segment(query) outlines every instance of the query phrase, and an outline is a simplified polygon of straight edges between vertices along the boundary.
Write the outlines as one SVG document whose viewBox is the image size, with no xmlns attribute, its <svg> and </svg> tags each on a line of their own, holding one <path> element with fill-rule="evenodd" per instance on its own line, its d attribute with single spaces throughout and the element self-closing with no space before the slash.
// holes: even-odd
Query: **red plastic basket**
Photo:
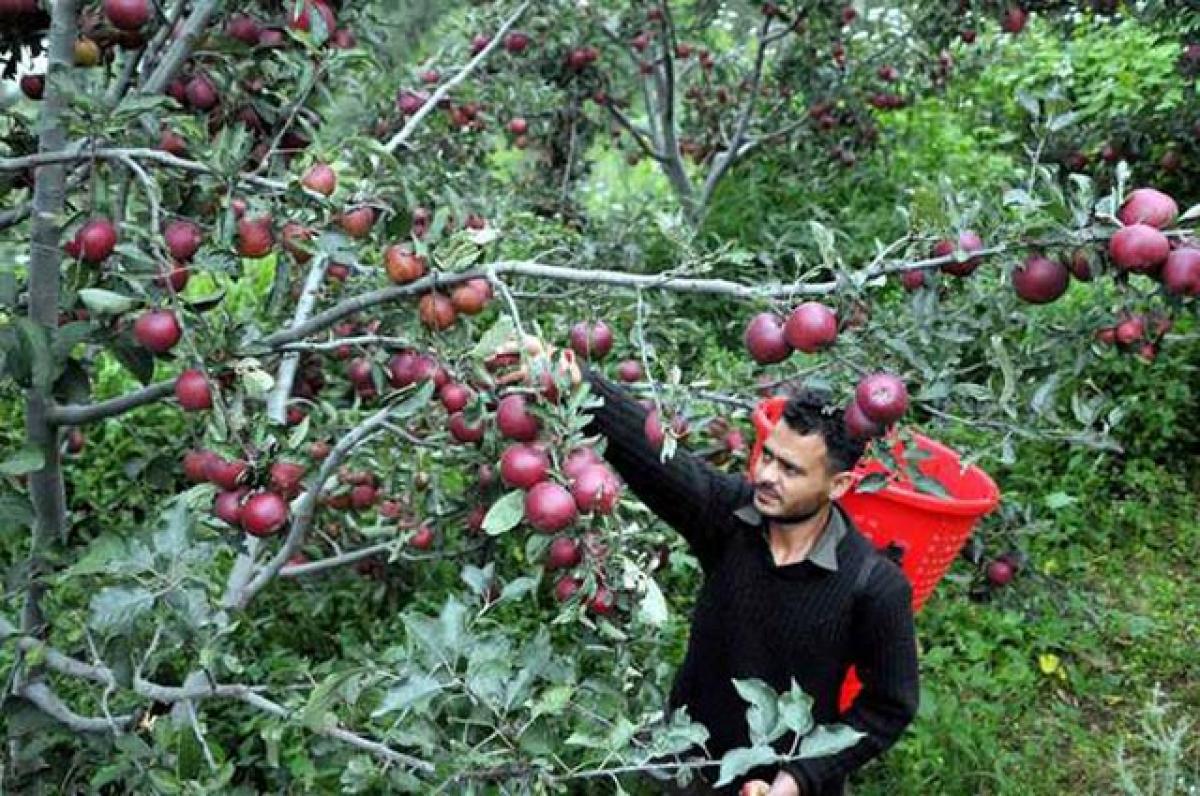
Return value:
<svg viewBox="0 0 1200 796">
<path fill-rule="evenodd" d="M 864 458 L 854 470 L 854 487 L 838 501 L 861 532 L 879 548 L 895 545 L 902 551 L 901 568 L 912 585 L 914 612 L 920 609 L 957 556 L 979 519 L 994 510 L 1000 499 L 999 490 L 991 478 L 977 466 L 962 467 L 957 453 L 945 445 L 915 433 L 913 438 L 918 448 L 930 455 L 916 463 L 917 470 L 938 481 L 949 494 L 948 498 L 918 492 L 905 482 L 889 482 L 882 490 L 858 493 L 856 486 L 867 474 L 888 472 L 886 466 L 878 460 Z M 752 414 L 757 435 L 749 463 L 749 472 L 753 474 L 763 443 L 782 415 L 787 399 L 779 396 L 762 400 Z M 842 689 L 840 704 L 844 712 L 862 687 L 852 667 Z M 902 455 L 903 443 L 897 439 L 893 451 L 897 459 Z"/>
</svg>

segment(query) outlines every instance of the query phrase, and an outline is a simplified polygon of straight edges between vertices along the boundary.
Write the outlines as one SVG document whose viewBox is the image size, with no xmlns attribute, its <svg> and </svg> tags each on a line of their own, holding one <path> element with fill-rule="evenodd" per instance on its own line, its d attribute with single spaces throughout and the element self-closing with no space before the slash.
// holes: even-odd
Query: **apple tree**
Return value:
<svg viewBox="0 0 1200 796">
<path fill-rule="evenodd" d="M 742 466 L 748 440 L 739 425 L 760 392 L 821 385 L 845 401 L 853 430 L 916 489 L 942 488 L 912 469 L 909 429 L 950 424 L 1001 431 L 1002 445 L 1027 436 L 1106 448 L 1122 411 L 1086 378 L 1097 356 L 1139 356 L 1149 366 L 1200 295 L 1200 249 L 1191 247 L 1187 184 L 1157 182 L 1118 156 L 1102 174 L 1059 162 L 1070 134 L 1099 137 L 1111 120 L 1053 85 L 1029 85 L 994 109 L 1004 127 L 1038 142 L 992 185 L 927 184 L 914 202 L 854 239 L 821 214 L 770 219 L 780 232 L 754 240 L 722 232 L 756 169 L 825 185 L 830 172 L 877 175 L 926 96 L 952 96 L 966 63 L 976 77 L 1025 37 L 1171 23 L 1115 17 L 1114 3 L 382 3 L 0 2 L 7 71 L 24 94 L 1 123 L 0 356 L 7 433 L 0 497 L 14 585 L 1 606 L 9 756 L 21 781 L 87 781 L 93 788 L 484 790 L 490 784 L 564 792 L 718 764 L 725 779 L 781 755 L 817 753 L 843 740 L 835 729 L 811 733 L 803 696 L 744 683 L 756 745 L 718 761 L 663 761 L 704 742 L 705 730 L 682 714 L 663 716 L 671 618 L 666 594 L 688 588 L 696 573 L 676 541 L 625 491 L 586 425 L 595 398 L 552 364 L 507 344 L 532 333 L 624 383 L 648 404 L 645 433 L 666 457 L 686 443 L 719 465 Z M 1143 121 L 1139 136 L 1179 129 L 1195 105 L 1186 48 L 1163 100 L 1172 128 Z M 606 180 L 636 174 L 645 190 L 605 207 Z M 806 737 L 783 753 L 771 746 L 787 731 Z M 532 379 L 508 385 L 502 375 L 524 363 Z"/>
</svg>

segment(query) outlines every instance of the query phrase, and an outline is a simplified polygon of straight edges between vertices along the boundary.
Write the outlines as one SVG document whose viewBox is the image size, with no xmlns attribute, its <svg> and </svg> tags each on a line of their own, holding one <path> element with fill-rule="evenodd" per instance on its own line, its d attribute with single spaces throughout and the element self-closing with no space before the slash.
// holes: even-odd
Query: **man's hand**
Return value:
<svg viewBox="0 0 1200 796">
<path fill-rule="evenodd" d="M 798 784 L 791 774 L 782 769 L 777 775 L 774 781 L 767 792 L 767 796 L 802 796 L 800 789 Z"/>
<path fill-rule="evenodd" d="M 567 349 L 558 351 L 533 335 L 525 335 L 518 346 L 517 340 L 511 340 L 501 345 L 487 360 L 485 364 L 489 370 L 497 371 L 496 384 L 502 386 L 520 383 L 528 383 L 532 372 L 550 373 L 552 367 L 556 375 L 569 374 L 572 386 L 578 386 L 583 379 L 574 351 Z M 521 352 L 525 355 L 525 363 L 521 363 Z M 517 366 L 507 371 L 502 370 L 510 366 Z"/>
<path fill-rule="evenodd" d="M 740 791 L 739 796 L 768 796 L 771 786 L 763 780 L 751 780 L 744 783 Z"/>
</svg>

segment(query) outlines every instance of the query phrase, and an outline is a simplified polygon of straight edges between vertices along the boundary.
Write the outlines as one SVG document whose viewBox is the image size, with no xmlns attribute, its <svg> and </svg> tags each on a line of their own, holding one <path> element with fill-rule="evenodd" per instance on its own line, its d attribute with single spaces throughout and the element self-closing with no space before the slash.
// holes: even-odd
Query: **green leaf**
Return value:
<svg viewBox="0 0 1200 796">
<path fill-rule="evenodd" d="M 750 704 L 746 714 L 751 740 L 756 745 L 773 741 L 780 735 L 783 729 L 779 722 L 779 716 L 776 703 L 778 696 L 774 689 L 762 680 L 750 678 L 741 680 L 734 679 L 733 684 L 740 697 Z"/>
<path fill-rule="evenodd" d="M 90 613 L 88 624 L 92 629 L 105 634 L 129 630 L 137 619 L 151 608 L 154 602 L 154 594 L 143 588 L 110 587 L 104 589 L 94 596 L 90 603 Z"/>
<path fill-rule="evenodd" d="M 650 625 L 657 626 L 664 624 L 669 618 L 669 609 L 664 596 L 656 581 L 651 577 L 646 577 L 646 590 L 638 606 L 638 614 L 640 619 Z"/>
<path fill-rule="evenodd" d="M 372 712 L 371 717 L 376 718 L 389 713 L 423 707 L 430 698 L 442 691 L 443 687 L 438 679 L 426 673 L 420 673 L 407 679 L 404 684 L 387 692 L 384 696 L 378 708 Z"/>
<path fill-rule="evenodd" d="M 801 689 L 793 678 L 789 691 L 780 696 L 778 704 L 780 715 L 780 720 L 787 729 L 799 736 L 805 736 L 812 730 L 814 723 L 812 713 L 813 699 Z"/>
<path fill-rule="evenodd" d="M 495 502 L 486 514 L 483 524 L 483 529 L 488 535 L 495 536 L 508 532 L 517 526 L 524 517 L 524 493 L 518 489 L 510 492 Z"/>
<path fill-rule="evenodd" d="M 144 385 L 148 385 L 153 379 L 154 369 L 154 359 L 152 354 L 140 346 L 134 345 L 126 340 L 118 339 L 112 344 L 111 349 L 116 357 L 127 370 Z"/>
<path fill-rule="evenodd" d="M 939 481 L 926 475 L 915 468 L 912 468 L 911 473 L 912 480 L 918 491 L 946 499 L 950 497 L 949 493 Z"/>
<path fill-rule="evenodd" d="M 532 719 L 542 715 L 549 715 L 554 716 L 559 715 L 567 708 L 575 691 L 574 687 L 570 685 L 554 685 L 543 691 L 535 701 L 531 709 L 530 718 Z"/>
<path fill-rule="evenodd" d="M 460 576 L 462 581 L 468 586 L 473 594 L 480 596 L 484 594 L 493 576 L 494 568 L 494 562 L 490 562 L 484 569 L 471 564 L 465 566 Z"/>
<path fill-rule="evenodd" d="M 400 419 L 414 415 L 428 404 L 433 394 L 435 387 L 434 381 L 431 379 L 424 382 L 416 392 L 411 394 L 394 408 L 391 414 L 392 419 Z"/>
<path fill-rule="evenodd" d="M 750 747 L 732 749 L 721 758 L 720 775 L 715 787 L 721 788 L 730 783 L 736 778 L 754 768 L 775 762 L 778 758 L 777 752 L 769 746 L 762 745 Z"/>
<path fill-rule="evenodd" d="M 1063 492 L 1055 492 L 1045 496 L 1044 501 L 1046 507 L 1052 510 L 1058 510 L 1079 502 L 1078 498 Z"/>
<path fill-rule="evenodd" d="M 98 315 L 119 315 L 128 312 L 138 304 L 137 300 L 131 297 L 108 290 L 97 288 L 82 288 L 78 293 L 81 300 L 90 313 Z"/>
<path fill-rule="evenodd" d="M 811 758 L 835 754 L 855 744 L 859 739 L 864 738 L 865 734 L 846 725 L 836 724 L 817 726 L 810 734 L 802 739 L 799 751 L 800 758 Z"/>
<path fill-rule="evenodd" d="M 114 562 L 122 561 L 127 555 L 128 551 L 124 540 L 110 533 L 104 533 L 97 537 L 90 543 L 86 552 L 65 574 L 69 576 L 78 576 L 110 572 Z"/>
<path fill-rule="evenodd" d="M 497 602 L 507 602 L 515 600 L 535 590 L 538 582 L 536 578 L 526 576 L 522 576 L 511 581 L 504 586 L 499 597 Z"/>
<path fill-rule="evenodd" d="M 507 341 L 515 338 L 516 332 L 512 319 L 506 315 L 500 317 L 484 334 L 471 352 L 470 356 L 477 359 L 484 359 L 490 356 L 503 344 Z"/>
<path fill-rule="evenodd" d="M 33 509 L 27 497 L 20 495 L 10 495 L 0 495 L 0 533 L 32 527 L 35 517 Z"/>
<path fill-rule="evenodd" d="M 18 476 L 27 474 L 41 470 L 45 465 L 45 453 L 41 448 L 26 445 L 0 463 L 0 475 Z"/>
</svg>

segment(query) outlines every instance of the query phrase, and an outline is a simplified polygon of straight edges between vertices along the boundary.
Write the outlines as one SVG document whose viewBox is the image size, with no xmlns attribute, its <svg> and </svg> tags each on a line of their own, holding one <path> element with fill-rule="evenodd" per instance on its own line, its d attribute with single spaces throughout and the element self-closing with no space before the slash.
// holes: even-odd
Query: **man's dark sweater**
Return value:
<svg viewBox="0 0 1200 796">
<path fill-rule="evenodd" d="M 817 724 L 846 723 L 867 734 L 854 745 L 836 754 L 785 764 L 805 795 L 841 794 L 846 776 L 891 746 L 914 717 L 918 702 L 918 666 L 909 584 L 897 565 L 879 555 L 837 506 L 808 559 L 777 567 L 768 544 L 767 528 L 752 505 L 753 489 L 743 477 L 718 471 L 680 448 L 665 464 L 644 437 L 645 409 L 620 388 L 585 367 L 584 374 L 594 393 L 604 399 L 585 432 L 607 438 L 605 457 L 647 507 L 684 536 L 703 569 L 704 579 L 694 612 L 687 653 L 670 694 L 670 709 L 686 706 L 690 716 L 710 730 L 707 752 L 716 759 L 732 748 L 750 746 L 745 703 L 734 690 L 731 679 L 759 678 L 780 692 L 790 689 L 792 678 L 814 700 L 813 715 Z M 846 670 L 853 663 L 865 687 L 847 713 L 839 715 L 838 698 Z M 855 580 L 868 555 L 879 559 L 855 600 Z M 778 766 L 751 771 L 745 778 L 773 779 Z M 774 746 L 787 753 L 795 738 L 788 732 Z"/>
</svg>

